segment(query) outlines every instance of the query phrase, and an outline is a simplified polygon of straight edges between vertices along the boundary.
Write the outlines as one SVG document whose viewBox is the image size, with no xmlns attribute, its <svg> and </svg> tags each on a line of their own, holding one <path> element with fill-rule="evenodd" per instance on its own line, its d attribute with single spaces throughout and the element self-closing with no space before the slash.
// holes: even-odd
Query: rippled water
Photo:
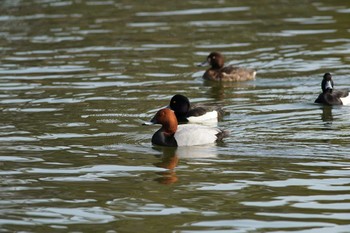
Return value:
<svg viewBox="0 0 350 233">
<path fill-rule="evenodd" d="M 167 2 L 154 0 L 149 2 L 66 0 L 5 0 L 0 2 L 0 108 L 1 112 L 0 133 L 0 232 L 248 232 L 350 232 L 350 107 L 328 107 L 312 104 L 320 91 L 320 83 L 323 73 L 332 72 L 337 88 L 350 87 L 350 31 L 349 24 L 350 2 L 337 0 L 303 1 L 181 1 Z M 174 93 L 185 94 L 192 102 L 223 106 L 227 114 L 218 126 L 229 131 L 231 136 L 218 145 L 175 149 L 152 148 L 150 139 L 157 126 L 145 127 L 140 124 L 150 119 L 157 110 L 166 105 Z M 258 69 L 257 79 L 253 82 L 217 84 L 204 82 L 201 78 L 204 70 L 195 66 L 214 50 L 223 52 L 229 63 Z"/>
</svg>

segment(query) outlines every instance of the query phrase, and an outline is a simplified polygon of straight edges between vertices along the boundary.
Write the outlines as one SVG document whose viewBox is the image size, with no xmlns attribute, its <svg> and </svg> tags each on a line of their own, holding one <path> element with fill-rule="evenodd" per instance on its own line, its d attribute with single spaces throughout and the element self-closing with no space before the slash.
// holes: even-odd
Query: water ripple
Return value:
<svg viewBox="0 0 350 233">
<path fill-rule="evenodd" d="M 219 13 L 233 12 L 242 11 L 247 11 L 251 8 L 247 7 L 226 7 L 224 8 L 210 8 L 204 9 L 206 8 L 198 9 L 192 9 L 173 11 L 153 12 L 140 12 L 136 13 L 136 16 L 165 16 L 184 15 L 195 15 L 200 14 Z"/>
<path fill-rule="evenodd" d="M 105 223 L 113 221 L 117 218 L 111 215 L 109 210 L 99 207 L 83 207 L 79 208 L 39 207 L 35 208 L 33 207 L 31 208 L 25 208 L 21 210 L 13 210 L 5 209 L 0 212 L 3 215 L 10 215 L 20 217 L 18 216 L 25 215 L 30 216 L 30 219 L 22 220 L 15 220 L 11 221 L 6 219 L 0 220 L 0 223 L 7 224 L 25 225 L 48 224 L 71 224 L 96 223 Z"/>
<path fill-rule="evenodd" d="M 269 2 L 249 1 L 243 3 L 223 1 L 153 2 L 132 1 L 118 2 L 110 0 L 96 1 L 6 0 L 1 2 L 0 25 L 0 45 L 2 53 L 0 60 L 0 154 L 0 223 L 2 232 L 50 232 L 54 231 L 79 232 L 100 229 L 105 232 L 121 231 L 132 232 L 212 232 L 216 231 L 231 232 L 349 232 L 350 177 L 349 158 L 350 108 L 346 106 L 322 106 L 312 103 L 321 91 L 320 85 L 324 72 L 332 72 L 336 88 L 349 88 L 349 62 L 350 46 L 347 3 L 334 1 L 325 3 L 306 1 L 302 4 L 296 4 L 291 0 Z M 216 126 L 231 132 L 224 142 L 208 146 L 171 149 L 153 146 L 151 142 L 152 135 L 159 127 L 142 127 L 141 123 L 151 118 L 157 110 L 169 104 L 169 100 L 176 92 L 188 96 L 192 103 L 223 107 L 226 113 Z M 225 54 L 226 64 L 255 68 L 258 72 L 255 81 L 235 83 L 218 83 L 204 82 L 201 78 L 207 67 L 197 67 L 213 49 Z"/>
</svg>

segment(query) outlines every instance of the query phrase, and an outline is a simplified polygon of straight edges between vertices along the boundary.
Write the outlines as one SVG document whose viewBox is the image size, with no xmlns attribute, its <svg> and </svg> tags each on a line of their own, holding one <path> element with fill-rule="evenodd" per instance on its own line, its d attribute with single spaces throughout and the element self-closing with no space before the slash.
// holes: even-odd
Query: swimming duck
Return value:
<svg viewBox="0 0 350 233">
<path fill-rule="evenodd" d="M 169 108 L 173 110 L 175 114 L 178 121 L 179 122 L 201 123 L 212 122 L 210 123 L 217 122 L 218 118 L 222 117 L 223 113 L 223 111 L 220 107 L 210 108 L 202 106 L 191 106 L 189 99 L 187 97 L 180 94 L 177 94 L 172 97 L 170 101 Z"/>
<path fill-rule="evenodd" d="M 199 65 L 201 66 L 208 65 L 212 66 L 203 74 L 203 79 L 207 80 L 218 81 L 233 81 L 231 82 L 244 81 L 253 80 L 255 79 L 256 71 L 252 69 L 246 68 L 241 67 L 229 66 L 224 67 L 224 58 L 222 54 L 218 52 L 211 52 L 208 56 L 206 61 Z"/>
<path fill-rule="evenodd" d="M 349 91 L 347 90 L 334 90 L 334 82 L 330 73 L 325 73 L 323 77 L 323 79 L 321 83 L 322 92 L 315 101 L 315 103 L 323 104 L 328 105 L 349 105 L 350 103 L 350 98 Z"/>
<path fill-rule="evenodd" d="M 198 145 L 209 144 L 221 141 L 223 137 L 227 136 L 226 130 L 225 132 L 217 128 L 213 128 L 208 126 L 192 124 L 187 124 L 179 125 L 174 112 L 171 109 L 165 108 L 160 110 L 159 110 L 151 121 L 154 124 L 160 124 L 163 126 L 157 131 L 156 131 L 152 138 L 152 144 L 162 146 L 174 147 L 183 146 L 193 146 Z"/>
</svg>

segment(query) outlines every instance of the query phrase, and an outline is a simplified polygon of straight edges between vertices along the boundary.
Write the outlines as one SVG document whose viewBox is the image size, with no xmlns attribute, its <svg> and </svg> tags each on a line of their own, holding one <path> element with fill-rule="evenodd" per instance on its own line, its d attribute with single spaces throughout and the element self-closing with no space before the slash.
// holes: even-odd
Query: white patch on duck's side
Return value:
<svg viewBox="0 0 350 233">
<path fill-rule="evenodd" d="M 343 105 L 350 105 L 350 93 L 347 97 L 341 98 L 339 99 L 342 101 Z"/>
<path fill-rule="evenodd" d="M 191 146 L 209 144 L 214 143 L 217 139 L 216 133 L 217 134 L 222 131 L 218 130 L 220 129 L 210 127 L 208 126 L 192 124 L 185 124 L 183 125 L 179 125 L 176 132 L 174 136 L 177 142 L 178 147 L 179 146 Z"/>
<path fill-rule="evenodd" d="M 192 116 L 187 118 L 187 119 L 189 122 L 190 123 L 206 123 L 208 120 L 211 124 L 212 123 L 218 122 L 218 113 L 215 109 L 214 111 L 208 112 L 203 115 L 199 116 Z"/>
</svg>

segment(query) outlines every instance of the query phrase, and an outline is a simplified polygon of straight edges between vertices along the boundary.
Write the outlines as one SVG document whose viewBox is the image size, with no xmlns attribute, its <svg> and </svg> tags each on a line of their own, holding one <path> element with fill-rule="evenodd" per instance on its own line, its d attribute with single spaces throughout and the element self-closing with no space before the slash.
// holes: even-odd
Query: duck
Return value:
<svg viewBox="0 0 350 233">
<path fill-rule="evenodd" d="M 196 106 L 191 106 L 189 99 L 185 96 L 180 94 L 175 94 L 171 99 L 168 108 L 173 110 L 179 123 L 214 123 L 218 122 L 218 119 L 222 117 L 225 112 L 219 107 Z"/>
<path fill-rule="evenodd" d="M 151 141 L 153 145 L 171 147 L 194 146 L 208 144 L 212 144 L 216 142 L 222 141 L 222 139 L 228 135 L 226 131 L 216 128 L 203 125 L 193 124 L 185 124 L 179 125 L 175 113 L 170 108 L 165 108 L 158 111 L 155 116 L 151 120 L 151 124 L 160 124 L 162 125 L 160 129 L 154 133 Z"/>
<path fill-rule="evenodd" d="M 224 66 L 224 57 L 221 53 L 217 52 L 211 52 L 207 57 L 206 61 L 198 65 L 200 66 L 204 66 L 208 65 L 212 66 L 208 69 L 206 71 L 203 75 L 203 79 L 205 80 L 218 81 L 228 81 L 235 82 L 244 81 L 255 80 L 256 72 L 256 70 L 247 68 L 232 66 Z"/>
<path fill-rule="evenodd" d="M 350 105 L 350 98 L 349 91 L 347 90 L 334 90 L 334 82 L 331 74 L 327 72 L 327 73 L 324 74 L 323 79 L 321 83 L 322 92 L 315 101 L 315 103 L 327 105 Z"/>
</svg>

